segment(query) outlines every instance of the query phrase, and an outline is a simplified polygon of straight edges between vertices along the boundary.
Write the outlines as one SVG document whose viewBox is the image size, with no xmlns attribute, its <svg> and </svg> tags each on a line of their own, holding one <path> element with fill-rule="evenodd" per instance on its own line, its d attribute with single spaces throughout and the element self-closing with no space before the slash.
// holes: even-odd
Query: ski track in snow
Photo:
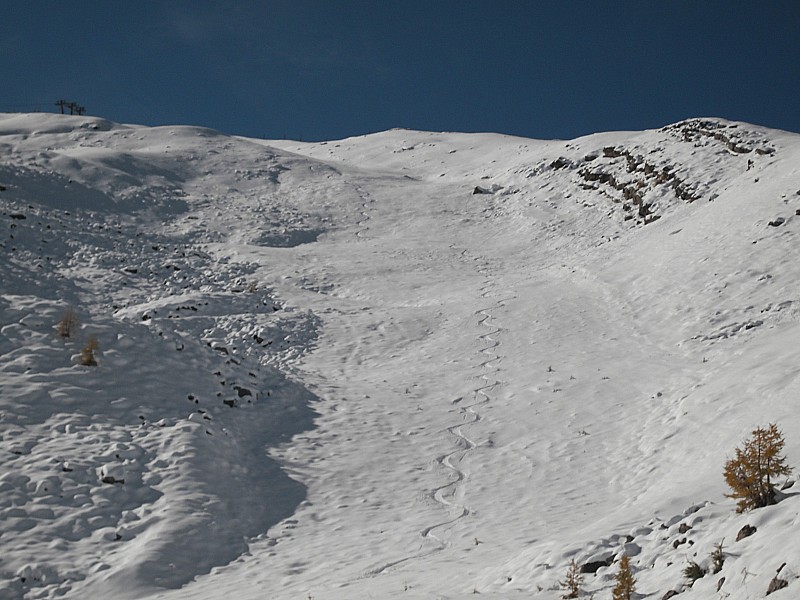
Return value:
<svg viewBox="0 0 800 600">
<path fill-rule="evenodd" d="M 482 418 L 478 408 L 491 402 L 491 391 L 501 383 L 493 375 L 499 371 L 497 365 L 503 358 L 497 351 L 501 343 L 494 337 L 501 333 L 502 329 L 491 324 L 493 311 L 504 306 L 505 300 L 499 300 L 489 306 L 474 312 L 477 327 L 489 327 L 490 331 L 478 334 L 476 339 L 482 346 L 478 351 L 480 356 L 485 358 L 477 365 L 481 372 L 477 377 L 484 383 L 473 390 L 473 404 L 461 405 L 461 397 L 452 402 L 459 403 L 459 413 L 464 417 L 459 422 L 445 428 L 445 432 L 455 439 L 455 449 L 434 459 L 434 463 L 442 467 L 452 475 L 450 480 L 430 490 L 429 497 L 451 514 L 450 518 L 425 527 L 419 533 L 424 540 L 431 540 L 436 544 L 435 548 L 386 563 L 365 573 L 362 577 L 376 577 L 397 566 L 426 558 L 447 548 L 448 544 L 445 533 L 448 527 L 470 516 L 471 510 L 467 502 L 456 500 L 462 484 L 470 475 L 458 466 L 468 454 L 478 446 L 477 442 L 469 437 L 465 430 L 479 422 Z M 495 284 L 490 281 L 481 288 L 480 298 L 485 301 L 491 294 Z M 462 260 L 467 251 L 465 249 L 461 254 Z M 444 530 L 437 535 L 437 530 Z M 479 543 L 476 537 L 475 543 Z"/>
<path fill-rule="evenodd" d="M 460 407 L 460 412 L 468 419 L 449 427 L 445 430 L 457 438 L 457 449 L 436 459 L 436 462 L 451 470 L 455 475 L 455 479 L 433 490 L 433 498 L 441 504 L 457 514 L 454 518 L 436 524 L 426 528 L 421 532 L 422 537 L 429 537 L 437 541 L 442 549 L 448 544 L 433 532 L 468 516 L 471 512 L 467 505 L 451 500 L 446 497 L 456 498 L 458 486 L 468 477 L 466 472 L 460 469 L 457 465 L 470 451 L 477 447 L 477 443 L 464 433 L 464 429 L 482 420 L 477 408 L 491 401 L 489 392 L 500 383 L 484 373 L 479 376 L 486 385 L 475 388 L 473 397 L 475 403 Z M 490 332 L 479 335 L 478 339 L 490 344 L 479 350 L 481 354 L 488 355 L 489 359 L 479 364 L 481 369 L 489 369 L 493 363 L 499 361 L 501 357 L 493 352 L 500 344 L 490 336 L 500 333 L 501 329 L 495 329 Z M 492 327 L 488 322 L 492 319 L 489 309 L 482 309 L 476 314 L 480 317 L 477 322 L 479 326 Z M 458 457 L 454 465 L 453 458 Z"/>
<path fill-rule="evenodd" d="M 356 221 L 356 225 L 358 228 L 354 234 L 357 238 L 362 238 L 369 229 L 367 225 L 370 219 L 370 215 L 368 211 L 369 205 L 374 201 L 369 195 L 361 186 L 357 185 L 354 187 L 360 199 L 361 204 L 360 205 L 359 213 L 362 218 Z"/>
</svg>

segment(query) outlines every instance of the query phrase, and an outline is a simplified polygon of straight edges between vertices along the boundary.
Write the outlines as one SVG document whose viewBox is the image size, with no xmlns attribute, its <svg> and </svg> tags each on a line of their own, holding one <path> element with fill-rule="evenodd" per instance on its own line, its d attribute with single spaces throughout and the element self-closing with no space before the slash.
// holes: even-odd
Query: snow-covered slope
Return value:
<svg viewBox="0 0 800 600">
<path fill-rule="evenodd" d="M 488 134 L 427 133 L 401 130 L 319 144 L 242 139 L 199 128 L 126 126 L 88 117 L 0 114 L 0 453 L 0 598 L 315 598 L 556 598 L 571 559 L 588 568 L 583 588 L 597 597 L 610 597 L 618 556 L 629 554 L 641 596 L 762 598 L 777 569 L 789 585 L 770 597 L 794 598 L 800 566 L 796 529 L 800 503 L 790 488 L 777 506 L 737 515 L 722 478 L 723 462 L 754 427 L 776 421 L 785 434 L 789 462 L 800 462 L 800 427 L 795 416 L 798 380 L 800 136 L 741 123 L 699 118 L 652 131 L 598 134 L 570 141 L 539 141 Z M 682 572 L 690 560 L 708 567 L 713 546 L 724 540 L 725 566 L 689 587 Z M 56 326 L 70 307 L 80 318 L 70 337 L 59 336 Z M 91 335 L 98 341 L 97 366 L 82 366 L 81 353 Z M 754 536 L 734 541 L 745 523 L 758 527 Z"/>
</svg>

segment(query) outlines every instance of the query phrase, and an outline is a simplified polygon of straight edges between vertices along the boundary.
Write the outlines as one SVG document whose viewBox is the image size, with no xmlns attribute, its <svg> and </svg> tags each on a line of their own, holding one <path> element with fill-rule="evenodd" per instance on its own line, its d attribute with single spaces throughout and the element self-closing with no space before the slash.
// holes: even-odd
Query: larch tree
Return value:
<svg viewBox="0 0 800 600">
<path fill-rule="evenodd" d="M 724 469 L 724 479 L 732 491 L 727 496 L 738 500 L 737 513 L 770 505 L 776 503 L 775 479 L 790 474 L 791 470 L 782 454 L 785 442 L 777 426 L 774 423 L 765 428 L 759 427 L 753 430 L 751 438 L 745 441 L 743 447 L 736 447 L 734 457 L 726 462 Z"/>
<path fill-rule="evenodd" d="M 612 591 L 612 600 L 631 600 L 632 596 L 635 591 L 635 580 L 632 573 L 628 556 L 624 555 L 621 559 L 619 565 L 619 570 L 616 576 L 616 584 Z"/>
</svg>

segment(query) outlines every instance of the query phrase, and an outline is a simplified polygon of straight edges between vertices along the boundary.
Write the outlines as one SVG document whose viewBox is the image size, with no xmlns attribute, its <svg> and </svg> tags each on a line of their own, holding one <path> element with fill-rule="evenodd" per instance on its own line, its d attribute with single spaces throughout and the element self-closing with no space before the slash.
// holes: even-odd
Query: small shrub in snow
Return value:
<svg viewBox="0 0 800 600">
<path fill-rule="evenodd" d="M 580 594 L 583 577 L 579 566 L 574 559 L 571 562 L 566 574 L 564 581 L 560 581 L 559 584 L 565 592 L 562 596 L 563 599 L 571 599 L 578 598 Z"/>
<path fill-rule="evenodd" d="M 702 578 L 706 573 L 704 569 L 694 561 L 690 561 L 683 571 L 683 575 L 690 581 L 690 585 L 694 583 L 698 579 Z"/>
<path fill-rule="evenodd" d="M 791 470 L 786 464 L 786 458 L 781 455 L 785 442 L 781 433 L 774 423 L 765 428 L 756 428 L 752 433 L 752 437 L 744 442 L 743 448 L 735 448 L 735 457 L 725 462 L 724 477 L 732 492 L 726 496 L 738 499 L 737 512 L 758 508 L 776 503 L 774 479 L 780 476 L 789 474 Z"/>
<path fill-rule="evenodd" d="M 77 313 L 73 307 L 68 307 L 64 312 L 56 327 L 58 334 L 63 338 L 69 338 L 73 337 L 77 329 L 79 323 Z"/>
<path fill-rule="evenodd" d="M 624 555 L 620 561 L 619 570 L 616 576 L 616 584 L 612 591 L 612 600 L 631 600 L 632 596 L 635 591 L 635 580 L 632 573 L 628 557 Z"/>
<path fill-rule="evenodd" d="M 95 353 L 99 348 L 99 344 L 97 340 L 94 336 L 90 336 L 88 339 L 86 344 L 81 351 L 81 364 L 85 366 L 97 366 L 97 363 Z"/>
<path fill-rule="evenodd" d="M 723 550 L 723 543 L 721 540 L 714 548 L 710 556 L 712 564 L 712 573 L 715 574 L 719 573 L 724 565 L 725 557 Z"/>
</svg>

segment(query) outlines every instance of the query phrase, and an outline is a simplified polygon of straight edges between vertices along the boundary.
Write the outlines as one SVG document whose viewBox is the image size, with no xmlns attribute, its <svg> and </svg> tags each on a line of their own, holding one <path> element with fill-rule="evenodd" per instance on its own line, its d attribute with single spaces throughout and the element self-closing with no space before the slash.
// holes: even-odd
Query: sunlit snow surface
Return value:
<svg viewBox="0 0 800 600">
<path fill-rule="evenodd" d="M 723 463 L 754 427 L 776 421 L 785 434 L 789 463 L 799 465 L 800 331 L 800 138 L 794 134 L 715 119 L 696 119 L 653 131 L 598 134 L 570 141 L 537 141 L 497 135 L 393 131 L 328 143 L 248 140 L 200 128 L 126 126 L 88 117 L 7 114 L 0 124 L 0 598 L 294 599 L 427 598 L 557 598 L 570 560 L 583 564 L 630 555 L 639 594 L 652 599 L 677 589 L 683 598 L 762 598 L 777 570 L 790 585 L 769 598 L 795 598 L 800 588 L 799 500 L 791 487 L 779 505 L 738 516 L 722 477 Z M 682 572 L 690 560 L 709 568 L 712 549 L 722 540 L 727 557 L 723 569 L 689 586 Z M 585 596 L 610 597 L 617 564 L 584 576 Z M 55 327 L 70 306 L 81 321 L 70 338 L 60 338 Z M 100 342 L 96 367 L 80 365 L 80 353 L 91 334 Z M 734 541 L 745 523 L 758 527 L 754 536 Z"/>
</svg>

